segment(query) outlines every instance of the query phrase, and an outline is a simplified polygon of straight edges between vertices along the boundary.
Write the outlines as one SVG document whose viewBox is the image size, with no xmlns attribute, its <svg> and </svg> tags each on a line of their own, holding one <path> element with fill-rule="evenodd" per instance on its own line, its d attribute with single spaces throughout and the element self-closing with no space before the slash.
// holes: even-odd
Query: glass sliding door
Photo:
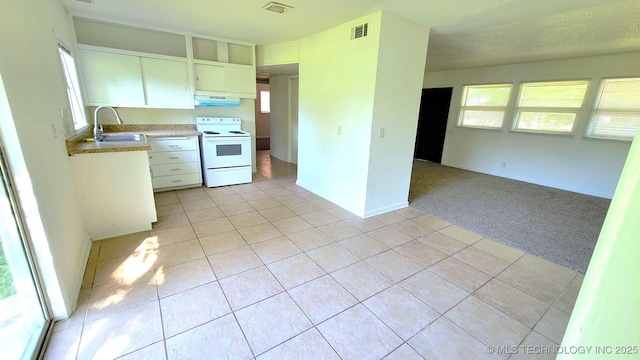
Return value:
<svg viewBox="0 0 640 360">
<path fill-rule="evenodd" d="M 25 233 L 22 224 L 19 209 L 15 200 L 3 153 L 0 146 L 0 168 L 1 172 L 0 205 L 0 340 L 1 358 L 6 359 L 29 359 L 34 358 L 39 350 L 45 332 L 49 324 L 49 320 L 38 289 L 34 268 L 30 259 Z"/>
</svg>

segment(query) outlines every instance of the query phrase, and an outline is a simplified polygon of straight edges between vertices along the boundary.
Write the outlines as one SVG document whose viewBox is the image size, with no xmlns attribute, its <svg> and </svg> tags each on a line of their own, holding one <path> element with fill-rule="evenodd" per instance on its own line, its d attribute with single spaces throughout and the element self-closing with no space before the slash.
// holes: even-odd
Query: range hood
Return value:
<svg viewBox="0 0 640 360">
<path fill-rule="evenodd" d="M 195 106 L 217 106 L 236 107 L 240 105 L 240 98 L 236 97 L 213 96 L 201 95 L 195 95 Z"/>
</svg>

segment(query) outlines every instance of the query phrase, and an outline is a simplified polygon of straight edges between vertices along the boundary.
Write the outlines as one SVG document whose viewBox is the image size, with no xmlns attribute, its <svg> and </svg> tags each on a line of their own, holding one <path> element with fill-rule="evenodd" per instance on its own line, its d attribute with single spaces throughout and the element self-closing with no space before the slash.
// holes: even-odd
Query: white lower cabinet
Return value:
<svg viewBox="0 0 640 360">
<path fill-rule="evenodd" d="M 157 220 L 151 178 L 148 170 L 149 164 L 147 151 L 132 151 L 130 152 L 113 152 L 89 154 L 77 154 L 70 157 L 76 191 L 79 197 L 84 220 L 92 240 L 98 240 L 147 230 L 151 229 L 151 224 Z"/>
<path fill-rule="evenodd" d="M 148 137 L 151 148 L 149 155 L 149 160 L 152 177 L 152 182 L 154 191 L 159 191 L 193 187 L 202 186 L 202 171 L 200 157 L 199 145 L 197 136 L 189 136 L 187 137 Z"/>
</svg>

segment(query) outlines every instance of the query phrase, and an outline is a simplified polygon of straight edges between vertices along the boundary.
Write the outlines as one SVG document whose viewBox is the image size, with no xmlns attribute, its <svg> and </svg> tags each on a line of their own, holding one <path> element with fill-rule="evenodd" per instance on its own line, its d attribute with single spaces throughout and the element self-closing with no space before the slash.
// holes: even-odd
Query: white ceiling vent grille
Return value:
<svg viewBox="0 0 640 360">
<path fill-rule="evenodd" d="M 275 2 L 271 2 L 269 3 L 263 7 L 263 9 L 274 12 L 282 14 L 287 12 L 293 9 L 293 7 L 291 6 Z"/>
<path fill-rule="evenodd" d="M 354 40 L 359 38 L 366 37 L 368 34 L 368 23 L 364 23 L 364 24 L 359 25 L 352 28 L 351 35 L 351 39 Z"/>
</svg>

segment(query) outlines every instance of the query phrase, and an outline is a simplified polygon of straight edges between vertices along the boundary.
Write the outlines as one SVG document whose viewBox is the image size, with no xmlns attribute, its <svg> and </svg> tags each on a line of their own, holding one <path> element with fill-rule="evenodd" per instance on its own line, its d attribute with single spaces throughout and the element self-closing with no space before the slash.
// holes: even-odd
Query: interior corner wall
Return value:
<svg viewBox="0 0 640 360">
<path fill-rule="evenodd" d="M 8 108 L 12 122 L 3 117 L 2 135 L 18 191 L 21 205 L 27 215 L 26 224 L 34 245 L 35 257 L 43 279 L 54 317 L 63 318 L 69 315 L 75 307 L 91 243 L 84 225 L 76 192 L 73 187 L 72 173 L 64 137 L 65 126 L 61 117 L 61 109 L 68 111 L 69 107 L 63 73 L 58 53 L 56 36 L 70 46 L 76 43 L 71 18 L 59 1 L 41 0 L 11 1 L 3 3 L 3 18 L 0 24 L 0 52 L 0 71 L 4 85 Z"/>
<path fill-rule="evenodd" d="M 300 40 L 299 46 L 299 107 L 298 184 L 359 216 L 364 216 L 372 121 L 376 80 L 381 18 L 381 12 L 377 12 Z M 367 37 L 351 40 L 351 28 L 369 22 L 369 33 Z"/>
<path fill-rule="evenodd" d="M 601 79 L 612 77 L 640 77 L 640 52 L 622 54 L 486 67 L 425 73 L 423 88 L 453 87 L 453 91 L 441 164 L 450 166 L 537 184 L 610 199 L 616 187 L 630 146 L 630 142 L 589 139 L 584 136 Z M 513 83 L 513 91 L 517 91 L 520 82 L 568 80 L 573 79 L 587 79 L 591 80 L 585 99 L 585 105 L 576 120 L 576 136 L 549 135 L 511 132 L 509 128 L 514 115 L 514 106 L 507 108 L 504 131 L 463 128 L 456 127 L 463 85 L 502 83 Z"/>
<path fill-rule="evenodd" d="M 429 37 L 429 28 L 406 21 L 390 13 L 384 12 L 382 18 L 373 118 L 367 187 L 365 217 L 378 214 L 407 206 L 418 118 L 421 98 L 422 82 L 421 77 L 424 71 Z"/>
<path fill-rule="evenodd" d="M 289 113 L 290 107 L 289 76 L 281 76 L 271 77 L 269 85 L 271 98 L 270 123 L 270 156 L 271 156 L 286 162 L 290 162 L 289 156 L 290 138 L 290 120 Z"/>
</svg>

